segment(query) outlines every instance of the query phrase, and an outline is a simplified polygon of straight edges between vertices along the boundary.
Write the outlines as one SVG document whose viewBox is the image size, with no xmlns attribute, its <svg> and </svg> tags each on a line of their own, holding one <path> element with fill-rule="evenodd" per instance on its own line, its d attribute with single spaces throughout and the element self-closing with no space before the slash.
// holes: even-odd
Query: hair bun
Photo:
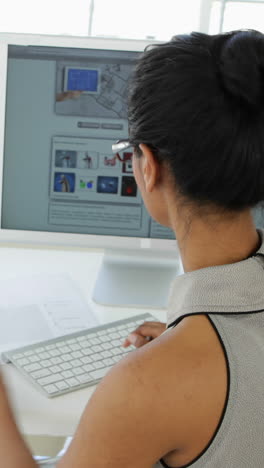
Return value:
<svg viewBox="0 0 264 468">
<path fill-rule="evenodd" d="M 263 106 L 264 86 L 264 35 L 258 31 L 248 30 L 238 31 L 227 34 L 220 53 L 220 73 L 224 87 L 229 93 L 255 109 Z"/>
</svg>

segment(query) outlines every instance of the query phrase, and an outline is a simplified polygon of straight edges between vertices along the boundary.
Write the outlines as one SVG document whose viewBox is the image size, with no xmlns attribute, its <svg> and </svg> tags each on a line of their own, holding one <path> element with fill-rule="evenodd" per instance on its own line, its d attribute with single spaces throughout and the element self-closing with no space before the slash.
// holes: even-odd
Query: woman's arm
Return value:
<svg viewBox="0 0 264 468">
<path fill-rule="evenodd" d="M 18 429 L 13 416 L 7 396 L 6 390 L 2 379 L 0 376 L 0 449 L 0 458 L 1 460 L 0 465 L 6 468 L 36 468 L 37 466 L 33 459 L 31 454 L 24 441 Z"/>
<path fill-rule="evenodd" d="M 224 356 L 216 334 L 205 317 L 190 317 L 183 320 L 177 327 L 127 356 L 116 365 L 101 382 L 87 405 L 73 441 L 64 457 L 58 464 L 58 468 L 150 468 L 162 457 L 168 454 L 166 460 L 169 465 L 184 465 L 183 460 L 191 460 L 204 449 L 214 433 L 222 413 L 226 394 L 226 365 Z M 4 468 L 37 468 L 16 426 L 2 381 L 0 387 L 0 459 L 5 461 Z M 172 454 L 174 459 L 170 462 Z"/>
<path fill-rule="evenodd" d="M 190 317 L 182 321 L 177 327 L 132 353 L 115 366 L 103 380 L 88 403 L 72 443 L 67 453 L 58 465 L 59 468 L 151 468 L 161 458 L 168 454 L 166 461 L 170 460 L 170 453 L 175 457 L 169 465 L 185 465 L 180 461 L 197 456 L 210 440 L 218 424 L 224 405 L 226 393 L 226 365 L 224 356 L 216 335 L 206 317 Z"/>
</svg>

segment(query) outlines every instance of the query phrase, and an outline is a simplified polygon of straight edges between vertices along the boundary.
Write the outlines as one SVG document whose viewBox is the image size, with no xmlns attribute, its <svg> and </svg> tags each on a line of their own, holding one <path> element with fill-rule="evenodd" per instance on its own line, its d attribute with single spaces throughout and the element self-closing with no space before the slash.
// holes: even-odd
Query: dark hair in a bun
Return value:
<svg viewBox="0 0 264 468">
<path fill-rule="evenodd" d="M 256 31 L 242 30 L 213 36 L 200 33 L 176 36 L 168 43 L 152 46 L 144 52 L 137 65 L 131 84 L 128 105 L 128 112 L 130 139 L 140 157 L 138 145 L 143 142 L 150 147 L 159 161 L 163 161 L 167 164 L 182 195 L 201 204 L 213 204 L 228 210 L 241 210 L 252 207 L 264 199 L 264 35 Z"/>
<path fill-rule="evenodd" d="M 264 41 L 263 34 L 256 31 L 239 31 L 226 36 L 220 55 L 219 66 L 221 75 L 225 89 L 232 95 L 248 105 L 254 109 L 263 108 L 264 100 Z"/>
</svg>

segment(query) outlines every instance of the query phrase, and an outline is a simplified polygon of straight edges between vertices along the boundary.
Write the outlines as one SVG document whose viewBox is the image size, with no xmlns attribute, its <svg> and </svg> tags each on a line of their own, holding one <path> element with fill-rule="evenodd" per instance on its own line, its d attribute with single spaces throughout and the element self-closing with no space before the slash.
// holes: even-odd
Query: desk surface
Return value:
<svg viewBox="0 0 264 468">
<path fill-rule="evenodd" d="M 10 247 L 0 247 L 0 279 L 6 279 L 44 273 L 48 274 L 55 273 L 68 273 L 82 291 L 88 304 L 94 312 L 101 324 L 141 313 L 149 312 L 159 320 L 166 321 L 166 312 L 163 310 L 108 307 L 95 304 L 91 299 L 91 294 L 96 276 L 102 260 L 103 251 L 91 250 L 72 250 Z M 73 435 L 84 408 L 95 387 L 90 387 L 52 399 L 48 399 L 40 393 L 29 383 L 10 364 L 2 366 L 2 370 L 10 395 L 12 405 L 15 411 L 18 424 L 23 432 L 29 434 Z"/>
</svg>

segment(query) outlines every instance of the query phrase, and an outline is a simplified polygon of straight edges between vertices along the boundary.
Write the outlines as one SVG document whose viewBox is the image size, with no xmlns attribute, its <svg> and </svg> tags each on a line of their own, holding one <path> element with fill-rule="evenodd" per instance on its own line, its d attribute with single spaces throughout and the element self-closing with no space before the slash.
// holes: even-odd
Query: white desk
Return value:
<svg viewBox="0 0 264 468">
<path fill-rule="evenodd" d="M 94 250 L 73 250 L 30 248 L 18 248 L 3 246 L 0 249 L 0 280 L 26 275 L 42 273 L 68 273 L 79 286 L 85 295 L 87 302 L 91 307 L 101 323 L 109 322 L 141 313 L 150 312 L 159 320 L 166 321 L 166 311 L 148 309 L 116 308 L 101 306 L 93 302 L 90 297 L 99 266 L 102 259 L 102 252 Z M 84 389 L 53 399 L 48 399 L 36 390 L 9 364 L 1 367 L 9 390 L 11 401 L 16 414 L 17 421 L 22 431 L 29 434 L 73 435 L 83 410 L 95 387 Z"/>
</svg>

